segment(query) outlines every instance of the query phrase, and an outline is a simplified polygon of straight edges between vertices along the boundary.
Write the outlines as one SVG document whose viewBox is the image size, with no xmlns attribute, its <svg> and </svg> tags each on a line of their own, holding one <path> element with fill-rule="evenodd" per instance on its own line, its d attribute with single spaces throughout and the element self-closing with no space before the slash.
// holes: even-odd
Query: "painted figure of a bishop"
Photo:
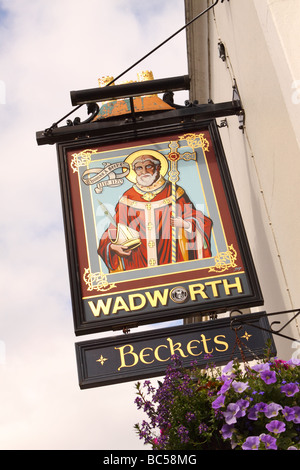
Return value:
<svg viewBox="0 0 300 470">
<path fill-rule="evenodd" d="M 149 267 L 155 267 L 172 263 L 172 243 L 176 253 L 176 263 L 192 260 L 207 258 L 212 256 L 210 243 L 212 224 L 211 219 L 196 209 L 183 188 L 176 185 L 175 195 L 170 182 L 164 178 L 168 168 L 168 163 L 165 157 L 159 152 L 155 150 L 134 151 L 126 160 L 130 165 L 131 170 L 127 178 L 134 183 L 132 187 L 123 194 L 115 208 L 115 226 L 111 223 L 100 239 L 98 253 L 104 261 L 110 272 L 116 272 Z M 176 201 L 176 214 L 172 210 L 172 200 L 175 196 Z M 174 230 L 175 226 L 176 236 L 174 240 Z"/>
</svg>

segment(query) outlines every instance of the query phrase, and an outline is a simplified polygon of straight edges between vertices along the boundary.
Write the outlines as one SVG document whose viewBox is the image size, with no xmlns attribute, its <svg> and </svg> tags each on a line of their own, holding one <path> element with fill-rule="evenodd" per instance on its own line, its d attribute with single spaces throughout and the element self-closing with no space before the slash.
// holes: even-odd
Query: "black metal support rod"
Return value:
<svg viewBox="0 0 300 470">
<path fill-rule="evenodd" d="M 195 17 L 170 36 L 140 59 L 124 71 L 110 82 L 106 85 L 109 86 L 112 84 L 136 66 L 151 55 L 181 32 L 202 16 L 207 13 L 218 4 L 219 0 L 215 0 L 213 4 L 200 13 Z"/>
<path fill-rule="evenodd" d="M 215 0 L 215 2 L 187 23 L 165 40 L 141 58 L 120 74 L 106 85 L 106 87 L 103 87 L 102 90 L 107 88 L 124 75 L 151 55 L 185 29 L 201 17 L 207 13 L 218 4 L 219 0 Z M 71 92 L 71 101 L 73 105 L 80 105 L 97 101 L 103 101 L 110 98 L 109 96 L 105 98 L 101 99 L 93 99 L 92 96 L 94 94 L 97 96 L 102 96 L 96 93 L 99 92 L 99 88 L 88 90 Z M 90 94 L 87 101 L 84 100 L 84 96 L 80 95 L 82 93 L 87 93 L 90 92 Z M 141 96 L 136 94 L 134 95 L 129 95 L 125 96 L 123 94 L 117 97 L 121 98 L 124 97 L 137 96 Z M 185 90 L 190 88 L 173 88 L 172 91 Z M 157 93 L 165 91 L 164 89 L 157 91 Z M 152 92 L 155 93 L 155 91 Z"/>
<path fill-rule="evenodd" d="M 210 6 L 203 11 L 174 33 L 144 56 L 137 61 L 106 85 L 108 87 L 136 66 L 155 52 L 164 45 L 194 22 L 213 8 L 218 4 L 219 0 L 215 0 L 215 2 Z M 55 128 L 64 120 L 83 106 L 83 102 L 76 107 L 76 108 L 72 110 L 56 122 L 52 124 L 52 126 L 46 130 L 49 135 L 53 130 Z"/>
<path fill-rule="evenodd" d="M 188 75 L 183 76 L 173 77 L 169 78 L 124 84 L 118 85 L 111 87 L 108 86 L 70 92 L 72 105 L 78 105 L 115 99 L 135 97 L 150 94 L 162 93 L 168 91 L 190 90 L 190 80 Z"/>
</svg>

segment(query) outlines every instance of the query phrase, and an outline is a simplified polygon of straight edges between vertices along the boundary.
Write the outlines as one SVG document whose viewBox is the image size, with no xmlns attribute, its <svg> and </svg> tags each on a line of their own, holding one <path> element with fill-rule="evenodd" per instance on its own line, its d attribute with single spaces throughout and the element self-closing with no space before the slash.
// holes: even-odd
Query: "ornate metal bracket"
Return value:
<svg viewBox="0 0 300 470">
<path fill-rule="evenodd" d="M 283 311 L 272 313 L 265 313 L 265 316 L 268 317 L 286 314 L 293 313 L 293 317 L 281 326 L 279 330 L 274 329 L 272 325 L 281 325 L 281 321 L 273 321 L 270 325 L 270 329 L 264 328 L 251 323 L 251 326 L 255 327 L 262 330 L 266 331 L 272 334 L 292 341 L 296 341 L 300 342 L 300 338 L 293 338 L 287 335 L 280 333 L 300 315 L 300 309 L 293 310 Z M 230 316 L 232 319 L 231 324 L 231 328 L 237 332 L 241 327 L 245 325 L 250 325 L 247 321 L 250 317 L 254 319 L 257 317 L 262 315 L 262 313 L 252 313 L 251 315 L 247 315 L 245 320 L 243 317 L 243 313 L 239 310 L 234 310 L 230 312 Z"/>
<path fill-rule="evenodd" d="M 90 123 L 98 113 L 99 112 L 99 108 L 98 104 L 94 102 L 95 103 L 88 103 L 87 106 L 87 111 L 90 115 L 86 120 L 82 121 L 79 117 L 74 117 L 76 118 L 72 121 L 73 120 L 67 120 L 66 123 L 68 127 L 81 125 Z M 46 129 L 43 133 L 44 137 L 48 137 L 52 136 L 53 130 L 58 128 L 58 124 L 61 122 L 74 112 L 79 109 L 82 105 L 79 105 L 77 108 L 70 112 L 56 123 L 52 124 L 52 126 Z"/>
<path fill-rule="evenodd" d="M 91 122 L 97 115 L 99 111 L 99 106 L 96 102 L 87 104 L 87 111 L 90 116 L 85 120 L 83 121 L 78 117 L 75 118 L 74 121 L 70 120 L 67 120 L 67 125 L 70 126 L 82 124 L 86 124 Z"/>
<path fill-rule="evenodd" d="M 239 122 L 239 129 L 241 129 L 244 133 L 245 119 L 245 113 L 243 108 L 241 104 L 241 107 L 241 108 L 237 114 Z M 234 78 L 233 93 L 232 101 L 238 101 L 240 104 L 241 102 L 241 100 L 238 88 L 236 82 L 236 81 Z"/>
</svg>

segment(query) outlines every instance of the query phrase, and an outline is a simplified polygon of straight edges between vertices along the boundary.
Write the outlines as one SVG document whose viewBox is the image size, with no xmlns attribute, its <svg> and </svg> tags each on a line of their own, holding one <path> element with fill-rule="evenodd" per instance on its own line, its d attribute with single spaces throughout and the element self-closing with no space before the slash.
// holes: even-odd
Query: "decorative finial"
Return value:
<svg viewBox="0 0 300 470">
<path fill-rule="evenodd" d="M 107 86 L 110 82 L 114 80 L 114 77 L 110 76 L 104 76 L 100 78 L 98 78 L 98 81 L 99 87 L 103 87 Z M 112 83 L 112 85 L 110 86 L 112 86 L 116 83 Z"/>
<path fill-rule="evenodd" d="M 140 82 L 145 81 L 152 80 L 154 79 L 153 72 L 151 71 L 146 70 L 146 71 L 139 72 L 137 75 L 139 83 Z"/>
</svg>

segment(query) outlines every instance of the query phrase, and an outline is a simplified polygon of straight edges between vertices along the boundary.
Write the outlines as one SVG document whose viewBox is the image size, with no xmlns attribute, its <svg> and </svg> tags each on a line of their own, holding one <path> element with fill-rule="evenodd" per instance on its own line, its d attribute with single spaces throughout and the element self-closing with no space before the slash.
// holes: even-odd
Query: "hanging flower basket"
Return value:
<svg viewBox="0 0 300 470">
<path fill-rule="evenodd" d="M 195 362 L 189 370 L 184 369 L 179 358 L 174 356 L 171 364 L 168 368 L 163 383 L 159 383 L 157 389 L 148 381 L 136 384 L 137 394 L 135 404 L 146 413 L 147 419 L 135 425 L 136 431 L 145 444 L 150 444 L 153 449 L 174 450 L 300 450 L 300 361 L 296 359 L 286 362 L 268 357 L 252 366 L 232 360 L 222 369 L 209 366 L 204 370 L 198 368 Z"/>
</svg>

